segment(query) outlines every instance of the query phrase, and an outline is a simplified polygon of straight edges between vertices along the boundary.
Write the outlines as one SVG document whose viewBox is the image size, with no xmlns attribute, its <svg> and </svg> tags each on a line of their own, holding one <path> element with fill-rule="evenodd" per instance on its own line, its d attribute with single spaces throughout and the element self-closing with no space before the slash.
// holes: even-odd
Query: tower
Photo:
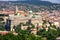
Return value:
<svg viewBox="0 0 60 40">
<path fill-rule="evenodd" d="M 18 7 L 16 5 L 16 14 L 18 11 Z"/>
<path fill-rule="evenodd" d="M 2 10 L 5 11 L 4 7 Z"/>
</svg>

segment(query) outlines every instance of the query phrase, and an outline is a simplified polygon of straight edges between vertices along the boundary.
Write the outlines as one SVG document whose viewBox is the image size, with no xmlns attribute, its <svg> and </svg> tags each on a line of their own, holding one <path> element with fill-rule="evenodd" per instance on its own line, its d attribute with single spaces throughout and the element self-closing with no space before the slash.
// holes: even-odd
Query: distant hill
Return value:
<svg viewBox="0 0 60 40">
<path fill-rule="evenodd" d="M 37 5 L 52 5 L 52 3 L 51 2 L 43 1 L 20 1 L 21 3 L 25 3 Z"/>
<path fill-rule="evenodd" d="M 47 6 L 52 5 L 60 5 L 60 4 L 57 4 L 46 1 L 43 1 L 34 0 L 30 1 L 12 1 L 14 2 L 18 3 L 16 2 L 21 3 L 25 3 L 30 4 L 39 5 L 43 5 Z"/>
<path fill-rule="evenodd" d="M 6 2 L 4 3 L 8 4 L 9 2 L 16 3 L 24 3 L 37 5 L 42 5 L 47 6 L 54 5 L 58 5 L 53 3 L 46 1 L 42 1 L 32 0 L 30 1 L 0 1 L 0 3 Z M 58 6 L 59 5 L 60 5 L 59 3 Z"/>
</svg>

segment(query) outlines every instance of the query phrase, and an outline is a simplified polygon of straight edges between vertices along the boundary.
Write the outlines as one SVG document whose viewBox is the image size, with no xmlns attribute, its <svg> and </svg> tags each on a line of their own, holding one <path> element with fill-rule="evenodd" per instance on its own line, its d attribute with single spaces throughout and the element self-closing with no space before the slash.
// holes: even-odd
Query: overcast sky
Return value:
<svg viewBox="0 0 60 40">
<path fill-rule="evenodd" d="M 60 3 L 60 0 L 40 0 L 43 1 L 48 1 L 54 3 Z M 20 1 L 18 0 L 0 0 L 1 1 Z M 26 1 L 24 0 L 19 0 L 22 1 Z"/>
</svg>

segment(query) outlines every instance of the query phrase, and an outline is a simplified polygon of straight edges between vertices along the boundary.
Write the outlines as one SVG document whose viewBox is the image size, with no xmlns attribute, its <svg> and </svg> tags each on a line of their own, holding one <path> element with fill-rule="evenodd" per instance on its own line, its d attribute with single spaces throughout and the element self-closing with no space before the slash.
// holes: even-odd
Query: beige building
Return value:
<svg viewBox="0 0 60 40">
<path fill-rule="evenodd" d="M 21 26 L 21 30 L 27 30 L 28 26 Z"/>
<path fill-rule="evenodd" d="M 32 18 L 32 16 L 30 17 L 26 16 L 28 17 L 17 15 L 9 15 L 8 19 L 12 20 L 11 21 L 11 31 L 13 31 L 13 26 L 16 26 L 21 23 L 25 23 L 28 22 L 29 19 L 31 19 L 31 23 L 34 24 L 36 28 L 38 23 L 39 24 L 42 20 L 42 17 L 41 16 L 39 17 Z M 20 27 L 23 29 L 25 29 L 27 28 L 27 25 L 26 28 L 25 27 L 25 26 Z M 32 13 L 31 15 L 33 15 Z M 37 16 L 38 16 L 38 15 L 37 14 Z M 35 25 L 35 24 L 36 24 L 37 25 Z"/>
<path fill-rule="evenodd" d="M 37 34 L 37 30 L 36 29 L 32 29 L 30 30 L 32 34 Z"/>
</svg>

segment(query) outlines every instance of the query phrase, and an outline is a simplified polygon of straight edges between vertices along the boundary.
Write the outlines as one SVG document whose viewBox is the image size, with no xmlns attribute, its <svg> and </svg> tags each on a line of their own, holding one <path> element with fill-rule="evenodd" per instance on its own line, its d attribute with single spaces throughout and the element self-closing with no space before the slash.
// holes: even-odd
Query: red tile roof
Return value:
<svg viewBox="0 0 60 40">
<path fill-rule="evenodd" d="M 0 34 L 5 35 L 9 33 L 8 31 L 0 31 Z"/>
<path fill-rule="evenodd" d="M 14 14 L 14 11 L 0 11 L 0 14 Z"/>
</svg>

